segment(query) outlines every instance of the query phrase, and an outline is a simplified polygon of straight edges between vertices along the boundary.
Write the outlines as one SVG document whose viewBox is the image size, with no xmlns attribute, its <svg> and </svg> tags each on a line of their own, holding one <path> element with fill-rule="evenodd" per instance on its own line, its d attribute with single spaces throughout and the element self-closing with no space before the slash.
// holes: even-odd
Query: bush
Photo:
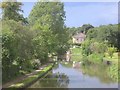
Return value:
<svg viewBox="0 0 120 90">
<path fill-rule="evenodd" d="M 19 68 L 21 65 L 22 69 L 22 70 L 27 71 L 31 71 L 27 68 L 31 69 L 30 67 L 33 65 L 30 65 L 30 59 L 32 56 L 32 50 L 33 52 L 32 47 L 31 40 L 33 36 L 32 35 L 30 31 L 29 32 L 25 26 L 24 26 L 19 22 L 17 22 L 13 20 L 5 20 L 7 21 L 2 21 L 2 27 L 3 25 L 2 32 L 2 61 L 3 77 L 3 82 L 7 81 L 6 80 L 11 78 L 12 77 L 14 78 L 15 77 L 19 74 L 20 68 Z"/>
<path fill-rule="evenodd" d="M 88 56 L 88 61 L 95 63 L 102 63 L 103 58 L 103 54 L 97 54 L 95 53 Z"/>
<path fill-rule="evenodd" d="M 113 53 L 115 53 L 117 49 L 114 47 L 108 47 L 107 50 L 107 52 L 111 58 L 113 57 Z"/>
<path fill-rule="evenodd" d="M 18 70 L 19 72 L 19 67 L 16 65 L 12 65 L 10 66 L 4 67 L 2 70 L 2 82 L 4 83 L 5 82 L 13 79 L 13 77 L 17 77 L 19 74 Z"/>
<path fill-rule="evenodd" d="M 83 64 L 89 63 L 87 56 L 83 56 L 82 58 L 83 62 Z"/>
<path fill-rule="evenodd" d="M 94 42 L 90 44 L 90 49 L 92 53 L 104 53 L 106 51 L 107 45 L 103 43 L 98 42 Z"/>
<path fill-rule="evenodd" d="M 39 59 L 36 59 L 32 61 L 33 69 L 38 69 L 40 67 L 41 63 Z"/>
<path fill-rule="evenodd" d="M 82 43 L 81 47 L 82 45 L 82 53 L 83 55 L 87 55 L 87 57 L 90 53 L 91 55 L 90 45 L 91 41 L 90 40 L 86 40 Z"/>
</svg>

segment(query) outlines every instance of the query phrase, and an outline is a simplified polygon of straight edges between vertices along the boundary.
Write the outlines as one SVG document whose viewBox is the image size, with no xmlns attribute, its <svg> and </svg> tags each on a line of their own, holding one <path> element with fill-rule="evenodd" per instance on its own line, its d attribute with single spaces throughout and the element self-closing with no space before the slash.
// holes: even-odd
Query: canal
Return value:
<svg viewBox="0 0 120 90">
<path fill-rule="evenodd" d="M 107 76 L 107 71 L 106 67 L 102 66 L 101 67 L 96 65 L 87 65 L 83 66 L 79 65 L 77 67 L 73 67 L 73 64 L 69 63 L 65 63 L 61 62 L 61 63 L 56 64 L 54 68 L 46 75 L 42 78 L 37 81 L 32 85 L 28 88 L 118 88 L 118 83 L 113 80 L 109 76 L 108 74 Z"/>
</svg>

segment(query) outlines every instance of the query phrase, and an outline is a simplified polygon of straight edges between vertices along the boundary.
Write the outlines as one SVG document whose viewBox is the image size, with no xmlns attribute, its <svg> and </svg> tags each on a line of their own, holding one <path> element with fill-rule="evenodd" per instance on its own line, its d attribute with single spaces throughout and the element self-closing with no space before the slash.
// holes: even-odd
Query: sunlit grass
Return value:
<svg viewBox="0 0 120 90">
<path fill-rule="evenodd" d="M 72 54 L 81 54 L 81 48 L 72 48 L 71 50 Z"/>
<path fill-rule="evenodd" d="M 82 55 L 81 48 L 75 48 L 71 49 L 71 61 L 77 61 L 75 62 L 80 61 L 81 61 L 82 57 Z"/>
<path fill-rule="evenodd" d="M 17 87 L 25 85 L 22 83 L 17 83 L 19 84 L 14 84 L 9 87 Z"/>
</svg>

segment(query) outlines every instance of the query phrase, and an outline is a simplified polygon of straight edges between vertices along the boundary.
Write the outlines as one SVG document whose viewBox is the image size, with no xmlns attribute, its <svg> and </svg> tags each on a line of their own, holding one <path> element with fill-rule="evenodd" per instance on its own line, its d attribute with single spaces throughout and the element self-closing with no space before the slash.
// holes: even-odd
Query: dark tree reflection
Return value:
<svg viewBox="0 0 120 90">
<path fill-rule="evenodd" d="M 56 88 L 67 88 L 69 83 L 69 79 L 68 76 L 63 73 L 59 73 L 58 71 L 58 73 L 54 73 L 54 75 L 51 71 L 49 74 L 49 76 L 48 74 L 45 78 L 41 79 L 35 83 L 35 84 L 30 87 L 34 88 L 38 87 L 36 88 L 54 88 L 52 87 Z M 67 89 L 65 89 L 65 90 L 66 90 Z"/>
<path fill-rule="evenodd" d="M 104 83 L 109 83 L 107 84 L 112 83 L 114 82 L 110 76 L 108 74 L 109 70 L 108 72 L 108 67 L 107 67 L 103 65 L 99 65 L 89 64 L 90 65 L 85 64 L 85 65 L 80 68 L 82 68 L 82 72 L 85 74 L 90 76 L 91 77 L 98 77 L 101 82 Z"/>
</svg>

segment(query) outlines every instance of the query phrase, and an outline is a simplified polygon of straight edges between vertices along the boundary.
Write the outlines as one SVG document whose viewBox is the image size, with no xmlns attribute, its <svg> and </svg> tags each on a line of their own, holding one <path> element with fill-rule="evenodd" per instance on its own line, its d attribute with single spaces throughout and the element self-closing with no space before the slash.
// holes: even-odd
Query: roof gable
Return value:
<svg viewBox="0 0 120 90">
<path fill-rule="evenodd" d="M 85 38 L 86 35 L 83 33 L 79 33 L 73 36 L 75 38 Z"/>
</svg>

